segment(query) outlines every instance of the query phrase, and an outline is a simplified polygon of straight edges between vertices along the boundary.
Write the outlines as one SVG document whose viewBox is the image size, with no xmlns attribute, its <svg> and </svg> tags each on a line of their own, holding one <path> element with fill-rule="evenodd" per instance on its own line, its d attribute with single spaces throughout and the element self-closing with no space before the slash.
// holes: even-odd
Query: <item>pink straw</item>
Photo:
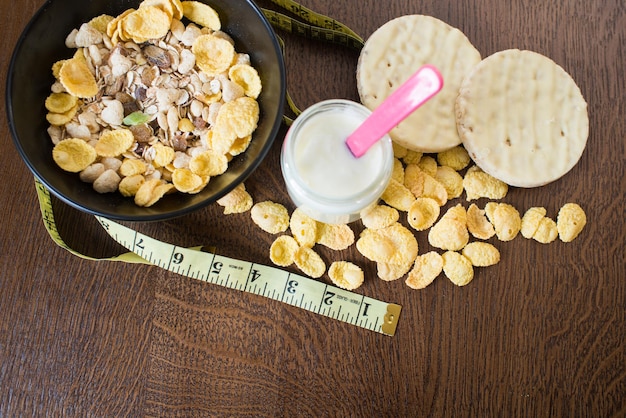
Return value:
<svg viewBox="0 0 626 418">
<path fill-rule="evenodd" d="M 443 86 L 443 78 L 437 68 L 431 65 L 424 65 L 414 73 L 411 77 L 384 100 L 360 126 L 346 139 L 346 143 L 352 154 L 357 158 L 365 154 L 367 150 L 419 107 L 439 92 Z"/>
</svg>

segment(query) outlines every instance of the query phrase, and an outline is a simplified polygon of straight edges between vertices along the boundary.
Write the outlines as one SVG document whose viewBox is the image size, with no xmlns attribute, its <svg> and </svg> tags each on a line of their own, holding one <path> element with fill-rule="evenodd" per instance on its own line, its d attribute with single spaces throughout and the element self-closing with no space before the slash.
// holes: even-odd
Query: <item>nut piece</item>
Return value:
<svg viewBox="0 0 626 418">
<path fill-rule="evenodd" d="M 583 209 L 577 203 L 566 203 L 559 211 L 557 218 L 557 227 L 560 239 L 564 242 L 570 242 L 578 236 L 586 224 L 586 215 Z"/>
</svg>

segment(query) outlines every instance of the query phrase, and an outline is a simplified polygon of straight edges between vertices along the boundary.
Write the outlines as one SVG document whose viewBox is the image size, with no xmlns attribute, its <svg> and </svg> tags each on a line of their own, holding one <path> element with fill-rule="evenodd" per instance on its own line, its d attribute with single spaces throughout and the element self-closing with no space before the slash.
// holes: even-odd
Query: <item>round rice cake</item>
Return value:
<svg viewBox="0 0 626 418">
<path fill-rule="evenodd" d="M 536 52 L 511 49 L 498 52 L 482 60 L 463 81 L 456 103 L 457 127 L 463 143 L 473 160 L 483 171 L 512 186 L 531 188 L 544 185 L 561 177 L 574 167 L 580 158 L 586 145 L 589 128 L 587 105 L 579 88 L 569 74 L 552 60 Z"/>
<path fill-rule="evenodd" d="M 371 110 L 378 107 L 386 97 L 404 82 L 424 64 L 431 64 L 438 68 L 444 78 L 444 86 L 440 92 L 408 117 L 390 132 L 390 137 L 398 144 L 410 150 L 431 153 L 444 151 L 460 144 L 461 140 L 457 132 L 454 111 L 456 97 L 463 78 L 481 59 L 481 55 L 461 31 L 434 17 L 422 15 L 406 15 L 394 19 L 386 23 L 374 32 L 367 40 L 359 56 L 356 75 L 358 92 L 362 103 Z"/>
</svg>

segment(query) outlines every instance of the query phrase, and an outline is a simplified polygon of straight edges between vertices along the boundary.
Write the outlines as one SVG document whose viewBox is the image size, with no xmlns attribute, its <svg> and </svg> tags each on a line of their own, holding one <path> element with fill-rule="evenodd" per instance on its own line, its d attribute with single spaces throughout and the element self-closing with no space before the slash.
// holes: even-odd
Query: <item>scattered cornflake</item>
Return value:
<svg viewBox="0 0 626 418">
<path fill-rule="evenodd" d="M 373 229 L 381 229 L 390 226 L 399 220 L 399 214 L 398 210 L 389 206 L 376 204 L 364 209 L 361 215 L 361 221 L 366 228 Z"/>
<path fill-rule="evenodd" d="M 299 208 L 296 208 L 293 212 L 289 221 L 289 225 L 292 234 L 300 246 L 308 247 L 312 247 L 316 244 L 317 236 L 318 222 L 309 216 Z"/>
<path fill-rule="evenodd" d="M 451 207 L 429 231 L 428 238 L 429 243 L 434 247 L 446 250 L 459 251 L 469 242 L 469 233 L 467 227 L 467 216 L 465 208 L 460 203 L 455 206 Z"/>
<path fill-rule="evenodd" d="M 433 177 L 425 172 L 415 164 L 410 164 L 405 169 L 405 186 L 412 192 L 415 197 L 428 197 L 436 200 L 440 207 L 442 206 L 447 202 L 448 198 L 447 192 L 444 186 Z"/>
<path fill-rule="evenodd" d="M 364 280 L 364 272 L 360 267 L 353 263 L 346 261 L 336 261 L 330 264 L 328 272 L 329 277 L 334 285 L 343 289 L 350 290 L 355 290 L 363 284 Z"/>
<path fill-rule="evenodd" d="M 254 223 L 268 233 L 275 234 L 286 231 L 289 226 L 289 214 L 286 208 L 282 204 L 269 201 L 263 201 L 253 205 L 251 209 L 251 216 Z"/>
<path fill-rule="evenodd" d="M 438 166 L 434 178 L 436 181 L 443 185 L 447 193 L 447 199 L 450 200 L 457 198 L 462 194 L 464 189 L 463 184 L 463 177 L 456 171 L 452 168 L 448 166 Z"/>
<path fill-rule="evenodd" d="M 440 214 L 440 206 L 436 200 L 426 197 L 418 197 L 409 208 L 407 215 L 407 220 L 410 226 L 418 231 L 423 231 L 434 225 Z"/>
<path fill-rule="evenodd" d="M 443 257 L 435 251 L 430 251 L 430 252 L 417 256 L 413 267 L 406 278 L 405 282 L 411 289 L 422 289 L 426 287 L 430 284 L 440 275 L 443 270 Z"/>
<path fill-rule="evenodd" d="M 367 258 L 378 263 L 386 263 L 404 266 L 406 263 L 413 262 L 418 253 L 418 244 L 416 239 L 411 231 L 398 222 L 388 227 L 376 230 L 368 229 L 364 230 L 356 243 L 357 250 Z"/>
<path fill-rule="evenodd" d="M 533 235 L 533 239 L 540 243 L 547 244 L 553 242 L 558 236 L 558 231 L 556 222 L 552 219 L 548 217 L 543 217 L 540 221 L 537 229 Z"/>
<path fill-rule="evenodd" d="M 497 264 L 500 260 L 500 253 L 498 249 L 490 243 L 482 242 L 470 242 L 462 250 L 462 254 L 469 259 L 473 266 L 478 267 L 484 267 Z"/>
<path fill-rule="evenodd" d="M 570 242 L 576 238 L 581 233 L 587 222 L 586 215 L 582 207 L 575 203 L 566 203 L 559 211 L 557 218 L 557 226 L 559 237 L 563 242 Z"/>
<path fill-rule="evenodd" d="M 443 264 L 443 271 L 446 277 L 448 277 L 456 286 L 464 286 L 470 283 L 474 276 L 474 272 L 472 264 L 470 260 L 462 254 L 455 251 L 447 251 L 442 254 Z"/>
<path fill-rule="evenodd" d="M 306 275 L 313 278 L 319 278 L 326 272 L 326 265 L 320 256 L 311 248 L 302 246 L 295 252 L 294 261 L 297 267 Z"/>
<path fill-rule="evenodd" d="M 547 212 L 544 207 L 530 207 L 524 214 L 521 221 L 521 225 L 520 232 L 524 238 L 531 239 L 537 230 L 541 221 L 545 216 Z"/>
<path fill-rule="evenodd" d="M 423 155 L 417 165 L 420 169 L 429 175 L 433 177 L 436 175 L 438 165 L 436 159 L 429 155 Z"/>
<path fill-rule="evenodd" d="M 299 248 L 297 241 L 291 235 L 281 235 L 274 240 L 270 247 L 270 260 L 276 265 L 283 267 L 287 267 L 294 263 L 295 259 L 295 255 Z"/>
<path fill-rule="evenodd" d="M 466 192 L 466 199 L 469 201 L 481 198 L 487 198 L 497 200 L 504 198 L 508 192 L 508 185 L 485 172 L 476 166 L 472 166 L 467 171 L 463 180 L 463 185 Z"/>
<path fill-rule="evenodd" d="M 488 220 L 484 210 L 480 209 L 476 204 L 472 203 L 467 210 L 467 226 L 468 230 L 472 236 L 478 239 L 487 240 L 495 235 L 495 230 L 493 226 Z"/>
<path fill-rule="evenodd" d="M 381 199 L 390 206 L 404 212 L 408 211 L 415 198 L 412 192 L 403 184 L 392 178 L 382 195 Z"/>
<path fill-rule="evenodd" d="M 251 209 L 253 205 L 253 200 L 251 195 L 246 190 L 244 183 L 241 183 L 230 192 L 221 198 L 217 200 L 217 203 L 224 208 L 224 215 L 239 213 L 243 213 Z"/>
<path fill-rule="evenodd" d="M 318 222 L 316 243 L 320 244 L 333 250 L 344 250 L 351 246 L 355 241 L 355 235 L 351 228 L 346 224 L 329 224 Z"/>
<path fill-rule="evenodd" d="M 413 261 L 407 261 L 402 264 L 382 263 L 380 262 L 376 263 L 377 269 L 377 275 L 381 280 L 386 281 L 393 281 L 397 280 L 407 274 L 413 265 Z"/>
<path fill-rule="evenodd" d="M 449 167 L 456 171 L 461 171 L 469 165 L 470 161 L 469 153 L 467 151 L 463 146 L 459 145 L 444 151 L 437 153 L 437 160 L 440 165 Z"/>
<path fill-rule="evenodd" d="M 485 207 L 486 214 L 490 221 L 493 225 L 496 233 L 497 238 L 501 241 L 508 241 L 512 240 L 517 236 L 521 229 L 521 218 L 519 213 L 516 208 L 509 204 L 503 203 L 489 202 Z"/>
</svg>

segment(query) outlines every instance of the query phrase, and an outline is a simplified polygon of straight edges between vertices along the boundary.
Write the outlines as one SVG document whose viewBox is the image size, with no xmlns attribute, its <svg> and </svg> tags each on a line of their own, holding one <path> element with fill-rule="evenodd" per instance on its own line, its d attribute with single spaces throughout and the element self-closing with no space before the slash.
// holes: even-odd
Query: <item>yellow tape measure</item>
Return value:
<svg viewBox="0 0 626 418">
<path fill-rule="evenodd" d="M 56 227 L 50 193 L 41 182 L 35 179 L 37 193 L 45 226 L 53 241 L 73 254 L 86 259 L 132 262 L 156 265 L 174 273 L 206 282 L 262 296 L 360 327 L 391 336 L 395 333 L 401 309 L 400 305 L 385 302 L 338 288 L 309 278 L 272 267 L 222 256 L 212 252 L 201 251 L 200 247 L 186 248 L 162 242 L 111 220 L 96 215 L 97 220 L 112 238 L 131 252 L 114 257 L 97 259 L 83 255 L 69 247 L 62 239 Z"/>
</svg>

